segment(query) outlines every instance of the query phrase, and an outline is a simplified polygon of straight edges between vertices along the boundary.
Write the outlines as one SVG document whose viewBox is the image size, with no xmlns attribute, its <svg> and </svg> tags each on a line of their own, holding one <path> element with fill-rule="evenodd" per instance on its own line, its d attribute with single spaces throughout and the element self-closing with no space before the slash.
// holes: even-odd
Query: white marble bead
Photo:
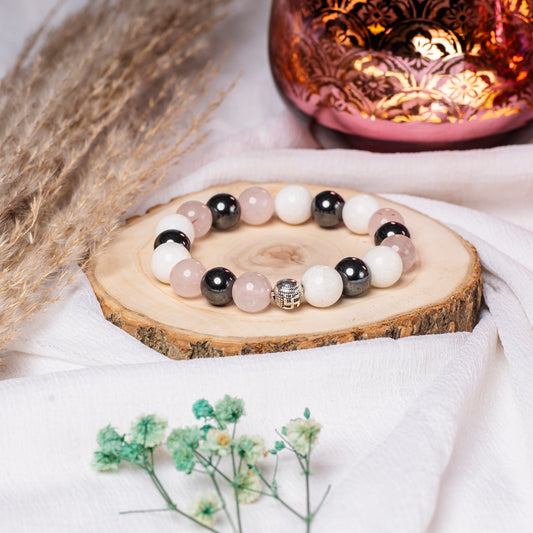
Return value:
<svg viewBox="0 0 533 533">
<path fill-rule="evenodd" d="M 164 231 L 172 229 L 181 231 L 186 234 L 192 244 L 195 237 L 195 233 L 193 225 L 189 218 L 181 214 L 171 214 L 162 218 L 158 223 L 156 227 L 155 234 L 156 237 Z"/>
<path fill-rule="evenodd" d="M 328 307 L 334 304 L 341 297 L 343 289 L 343 284 L 341 276 L 334 268 L 324 265 L 315 265 L 307 270 L 302 277 L 302 285 L 304 288 L 304 297 L 306 302 L 315 307 Z"/>
<path fill-rule="evenodd" d="M 356 194 L 345 203 L 342 214 L 344 224 L 353 232 L 357 234 L 368 234 L 368 225 L 371 215 L 381 207 L 377 199 L 367 194 Z"/>
<path fill-rule="evenodd" d="M 191 257 L 189 252 L 183 245 L 170 241 L 169 241 L 156 247 L 152 253 L 151 262 L 151 269 L 154 276 L 163 283 L 170 284 L 170 274 L 172 269 L 178 262 Z"/>
<path fill-rule="evenodd" d="M 403 264 L 400 255 L 392 248 L 385 246 L 377 246 L 372 248 L 364 255 L 362 259 L 369 269 L 371 276 L 371 286 L 379 288 L 385 288 L 394 285 L 401 277 L 403 269 Z"/>
<path fill-rule="evenodd" d="M 277 215 L 283 222 L 294 225 L 306 222 L 311 217 L 311 206 L 313 198 L 310 192 L 305 187 L 298 185 L 289 185 L 280 190 L 275 197 L 275 210 Z"/>
</svg>

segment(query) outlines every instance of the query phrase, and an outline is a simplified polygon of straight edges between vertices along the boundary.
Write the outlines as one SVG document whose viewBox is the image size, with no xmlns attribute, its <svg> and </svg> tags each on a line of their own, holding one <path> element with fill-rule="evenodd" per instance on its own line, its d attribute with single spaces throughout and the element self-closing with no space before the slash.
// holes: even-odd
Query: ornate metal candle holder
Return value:
<svg viewBox="0 0 533 533">
<path fill-rule="evenodd" d="M 525 0 L 273 0 L 270 30 L 270 60 L 275 81 L 290 104 L 321 125 L 344 134 L 390 143 L 397 147 L 423 148 L 464 145 L 473 140 L 492 137 L 522 126 L 532 117 L 533 43 L 533 3 Z"/>
</svg>

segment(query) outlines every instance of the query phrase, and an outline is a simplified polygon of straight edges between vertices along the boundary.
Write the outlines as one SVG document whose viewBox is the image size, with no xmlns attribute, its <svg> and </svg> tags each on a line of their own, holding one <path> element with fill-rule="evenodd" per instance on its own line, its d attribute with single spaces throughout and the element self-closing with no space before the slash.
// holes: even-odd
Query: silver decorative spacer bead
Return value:
<svg viewBox="0 0 533 533">
<path fill-rule="evenodd" d="M 278 281 L 274 286 L 272 292 L 272 298 L 275 304 L 282 309 L 293 309 L 299 307 L 303 300 L 303 288 L 296 280 L 287 278 Z"/>
</svg>

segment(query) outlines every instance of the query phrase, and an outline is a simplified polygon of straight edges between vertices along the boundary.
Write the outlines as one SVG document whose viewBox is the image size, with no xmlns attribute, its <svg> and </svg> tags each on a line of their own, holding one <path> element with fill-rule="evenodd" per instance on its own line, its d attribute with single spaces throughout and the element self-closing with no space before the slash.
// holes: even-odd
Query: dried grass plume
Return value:
<svg viewBox="0 0 533 533">
<path fill-rule="evenodd" d="M 227 0 L 91 0 L 85 8 L 65 19 L 58 28 L 48 31 L 48 20 L 29 39 L 17 62 L 0 84 L 0 348 L 15 336 L 18 325 L 53 299 L 62 285 L 104 244 L 127 210 L 141 194 L 153 187 L 181 157 L 203 139 L 204 124 L 220 96 L 204 106 L 195 114 L 190 113 L 203 95 L 215 71 L 213 67 L 195 68 L 197 57 L 210 27 L 222 16 Z"/>
</svg>

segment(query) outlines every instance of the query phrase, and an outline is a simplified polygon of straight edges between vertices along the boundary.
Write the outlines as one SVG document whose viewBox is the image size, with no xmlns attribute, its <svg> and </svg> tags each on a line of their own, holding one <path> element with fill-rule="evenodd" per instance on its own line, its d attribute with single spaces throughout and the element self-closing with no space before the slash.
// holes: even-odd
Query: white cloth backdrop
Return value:
<svg viewBox="0 0 533 533">
<path fill-rule="evenodd" d="M 245 398 L 248 411 L 242 429 L 275 437 L 273 431 L 308 407 L 324 427 L 314 458 L 313 500 L 331 483 L 332 490 L 316 521 L 315 532 L 524 532 L 533 530 L 533 328 L 533 152 L 528 144 L 473 151 L 385 155 L 343 150 L 320 150 L 284 108 L 269 77 L 266 50 L 268 0 L 236 1 L 236 11 L 216 30 L 214 51 L 234 45 L 217 84 L 222 88 L 242 72 L 238 85 L 217 112 L 210 140 L 167 179 L 136 211 L 209 185 L 243 179 L 326 183 L 386 194 L 451 226 L 477 247 L 483 265 L 485 308 L 474 332 L 391 340 L 379 339 L 297 352 L 181 362 L 169 361 L 105 321 L 87 280 L 82 276 L 64 291 L 62 300 L 24 326 L 22 335 L 3 353 L 0 379 L 0 531 L 10 532 L 92 532 L 201 531 L 169 513 L 119 515 L 117 511 L 161 507 L 161 499 L 143 473 L 125 467 L 119 474 L 97 474 L 89 467 L 97 430 L 109 422 L 126 432 L 133 417 L 153 411 L 168 418 L 172 426 L 193 423 L 190 406 L 200 396 L 215 400 L 227 393 Z M 5 71 L 28 33 L 41 19 L 54 0 L 0 1 L 0 69 Z M 244 508 L 246 530 L 261 533 L 303 531 L 303 525 L 271 500 Z M 198 483 L 174 471 L 167 459 L 162 461 L 162 475 L 177 502 L 187 502 Z M 288 462 L 282 488 L 289 500 L 302 500 L 302 479 Z"/>
</svg>

